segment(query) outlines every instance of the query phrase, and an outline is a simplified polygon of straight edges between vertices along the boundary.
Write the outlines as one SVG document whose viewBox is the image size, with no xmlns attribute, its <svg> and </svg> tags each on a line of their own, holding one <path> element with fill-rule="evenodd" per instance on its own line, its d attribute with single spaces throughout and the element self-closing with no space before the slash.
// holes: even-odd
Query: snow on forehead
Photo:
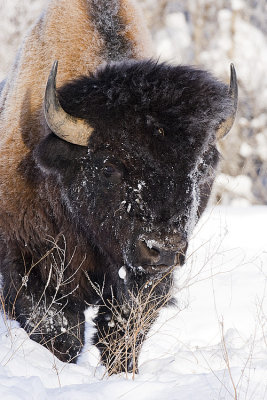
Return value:
<svg viewBox="0 0 267 400">
<path fill-rule="evenodd" d="M 145 185 L 146 187 L 146 185 L 145 181 L 141 180 L 139 182 L 138 180 L 137 187 L 138 188 L 134 188 L 135 193 L 136 192 L 140 192 Z"/>
</svg>

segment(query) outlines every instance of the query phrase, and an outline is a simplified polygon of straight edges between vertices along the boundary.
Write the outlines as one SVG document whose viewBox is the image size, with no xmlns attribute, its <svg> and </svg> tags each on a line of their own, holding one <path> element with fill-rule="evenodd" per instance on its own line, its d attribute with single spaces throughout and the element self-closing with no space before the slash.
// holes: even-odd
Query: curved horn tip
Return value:
<svg viewBox="0 0 267 400">
<path fill-rule="evenodd" d="M 57 72 L 58 68 L 58 60 L 55 60 L 53 63 L 48 79 L 48 80 L 52 81 L 51 80 L 55 83 L 56 81 Z M 55 84 L 53 85 L 55 86 Z"/>
<path fill-rule="evenodd" d="M 235 68 L 233 63 L 230 63 L 230 67 L 231 75 L 233 74 L 237 75 L 236 74 Z"/>
<path fill-rule="evenodd" d="M 231 63 L 230 66 L 230 90 L 231 94 L 234 94 L 237 99 L 238 91 L 237 76 L 235 68 L 233 63 Z"/>
<path fill-rule="evenodd" d="M 218 140 L 219 140 L 225 137 L 232 127 L 235 119 L 236 111 L 237 113 L 238 94 L 238 90 L 237 77 L 234 65 L 232 62 L 230 65 L 230 86 L 228 90 L 228 94 L 233 108 L 232 114 L 224 121 L 221 124 L 217 130 L 217 134 L 216 135 Z"/>
<path fill-rule="evenodd" d="M 53 62 L 52 69 L 51 71 L 55 71 L 53 72 L 57 73 L 58 65 L 58 60 L 56 60 Z"/>
</svg>

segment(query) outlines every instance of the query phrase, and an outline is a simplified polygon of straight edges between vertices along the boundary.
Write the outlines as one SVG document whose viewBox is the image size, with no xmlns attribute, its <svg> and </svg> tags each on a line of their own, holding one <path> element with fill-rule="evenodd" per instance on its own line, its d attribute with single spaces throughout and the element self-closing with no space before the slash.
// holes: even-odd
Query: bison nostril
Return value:
<svg viewBox="0 0 267 400">
<path fill-rule="evenodd" d="M 158 261 L 160 257 L 160 251 L 157 249 L 153 247 L 151 248 L 147 246 L 145 242 L 144 243 L 144 250 L 146 251 L 144 251 L 146 255 L 150 258 L 152 259 L 150 260 Z"/>
<path fill-rule="evenodd" d="M 158 257 L 160 255 L 160 251 L 157 249 L 153 247 L 151 248 L 147 248 L 148 253 L 153 257 Z"/>
<path fill-rule="evenodd" d="M 138 244 L 139 256 L 143 263 L 155 263 L 159 261 L 160 257 L 160 251 L 154 247 L 152 247 L 148 246 L 146 242 L 143 240 L 142 240 L 138 242 Z"/>
<path fill-rule="evenodd" d="M 187 242 L 184 240 L 176 241 L 174 244 L 174 241 L 169 241 L 161 242 L 154 240 L 146 239 L 142 238 L 137 242 L 136 246 L 135 259 L 135 263 L 141 266 L 162 266 L 160 267 L 167 266 L 169 267 L 178 264 L 182 265 L 184 263 L 185 255 L 187 248 Z"/>
</svg>

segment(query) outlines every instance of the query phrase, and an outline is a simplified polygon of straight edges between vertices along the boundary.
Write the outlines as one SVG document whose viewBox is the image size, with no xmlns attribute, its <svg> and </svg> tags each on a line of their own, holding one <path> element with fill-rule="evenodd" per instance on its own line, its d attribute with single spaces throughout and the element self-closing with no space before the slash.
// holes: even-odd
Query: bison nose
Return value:
<svg viewBox="0 0 267 400">
<path fill-rule="evenodd" d="M 136 262 L 143 267 L 148 266 L 164 266 L 170 267 L 178 263 L 179 263 L 180 255 L 184 256 L 187 246 L 187 242 L 181 240 L 176 246 L 170 245 L 166 245 L 157 241 L 141 239 L 137 243 L 137 258 Z"/>
<path fill-rule="evenodd" d="M 150 247 L 149 241 L 141 240 L 139 240 L 137 244 L 137 255 L 138 261 L 140 265 L 144 265 L 148 264 L 151 265 L 151 264 L 155 265 L 159 262 L 161 257 L 159 248 L 154 246 L 152 248 L 152 244 Z"/>
</svg>

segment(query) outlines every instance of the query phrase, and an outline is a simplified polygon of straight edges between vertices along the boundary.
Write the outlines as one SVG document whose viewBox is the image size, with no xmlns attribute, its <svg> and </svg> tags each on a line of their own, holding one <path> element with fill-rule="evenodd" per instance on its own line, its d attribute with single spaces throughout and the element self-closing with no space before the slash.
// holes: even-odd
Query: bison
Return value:
<svg viewBox="0 0 267 400">
<path fill-rule="evenodd" d="M 0 253 L 3 297 L 6 309 L 36 341 L 48 347 L 62 361 L 75 361 L 84 343 L 84 311 L 89 304 L 97 306 L 95 343 L 100 350 L 102 361 L 112 372 L 131 370 L 137 365 L 138 353 L 148 330 L 161 307 L 170 302 L 174 268 L 184 263 L 189 236 L 208 202 L 219 158 L 216 143 L 231 130 L 237 107 L 237 82 L 233 65 L 229 87 L 205 71 L 188 66 L 173 66 L 153 60 L 150 38 L 139 11 L 132 0 L 51 0 L 40 18 L 27 34 L 10 73 L 0 87 Z"/>
</svg>

